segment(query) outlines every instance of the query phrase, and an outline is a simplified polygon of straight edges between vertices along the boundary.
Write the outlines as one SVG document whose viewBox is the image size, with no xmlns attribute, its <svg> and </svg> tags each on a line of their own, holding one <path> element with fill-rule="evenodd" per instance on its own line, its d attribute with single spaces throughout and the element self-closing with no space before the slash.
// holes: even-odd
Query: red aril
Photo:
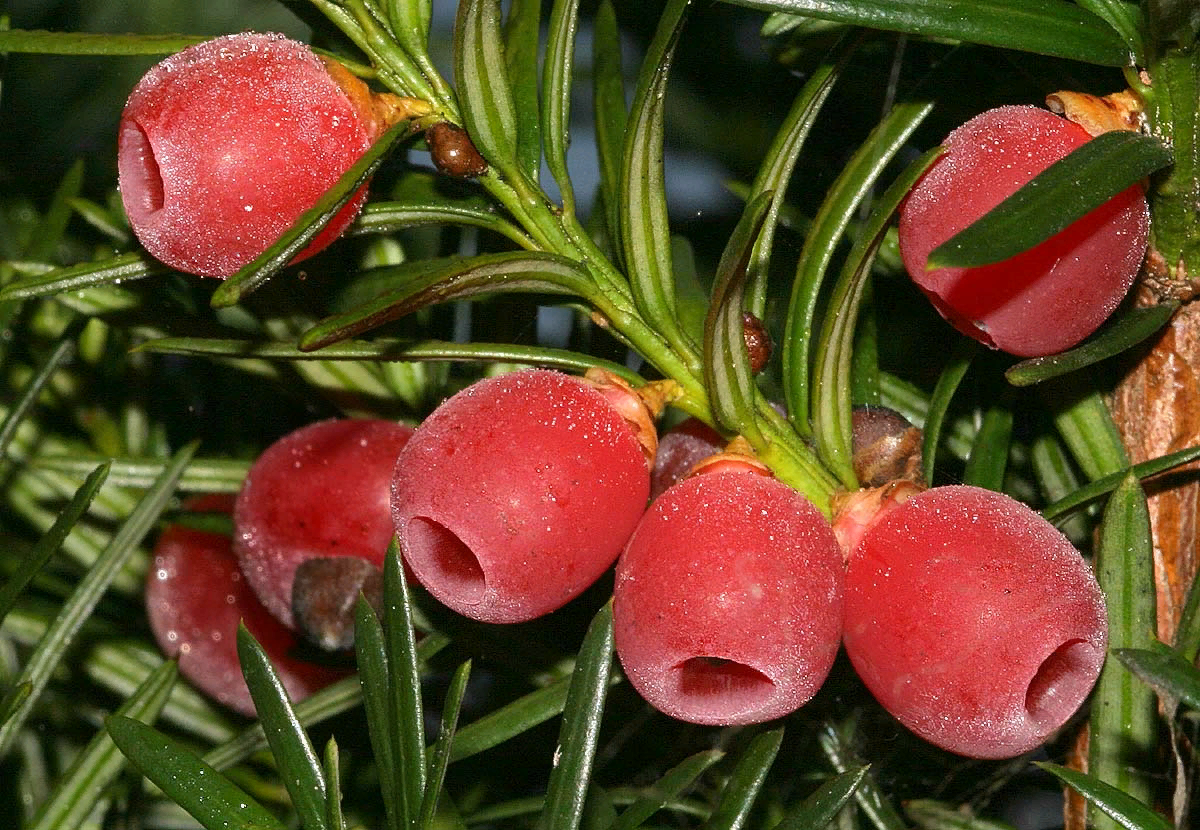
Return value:
<svg viewBox="0 0 1200 830">
<path fill-rule="evenodd" d="M 287 627 L 296 628 L 293 590 L 297 569 L 312 560 L 356 558 L 380 569 L 393 534 L 389 508 L 389 485 L 396 458 L 414 430 L 411 426 L 379 419 L 333 419 L 313 423 L 292 432 L 272 444 L 253 462 L 234 507 L 234 551 L 249 583 L 266 608 Z M 322 645 L 319 632 L 308 631 Z M 358 569 L 360 563 L 348 562 L 347 567 Z M 358 591 L 351 591 L 349 608 Z M 343 647 L 345 641 L 328 645 Z"/>
<path fill-rule="evenodd" d="M 273 34 L 245 33 L 221 37 L 192 46 L 154 66 L 135 87 L 123 111 L 118 139 L 119 186 L 130 224 L 148 253 L 177 270 L 206 276 L 227 277 L 259 255 L 324 194 L 369 147 L 380 129 L 369 113 L 363 114 L 314 53 L 304 44 Z M 364 187 L 295 259 L 304 259 L 329 245 L 356 216 L 367 194 Z"/>
<path fill-rule="evenodd" d="M 673 717 L 700 724 L 727 725 L 759 722 L 787 715 L 810 699 L 825 680 L 838 650 L 842 616 L 843 558 L 829 523 L 811 502 L 781 482 L 758 471 L 720 466 L 677 483 L 655 501 L 638 525 L 618 563 L 613 608 L 615 646 L 629 681 L 652 706 Z"/>
<path fill-rule="evenodd" d="M 348 674 L 348 670 L 300 660 L 290 654 L 298 644 L 297 636 L 272 617 L 257 599 L 240 572 L 229 535 L 175 524 L 166 528 L 156 543 L 146 585 L 145 600 L 150 626 L 164 655 L 178 660 L 180 673 L 211 698 L 245 715 L 254 716 L 255 709 L 240 669 L 236 643 L 237 626 L 242 621 L 264 648 L 291 698 L 296 702 Z M 230 513 L 234 497 L 216 495 L 193 500 L 186 505 L 192 511 Z"/>
<path fill-rule="evenodd" d="M 604 394 L 578 378 L 558 372 L 533 369 L 481 380 L 446 401 L 422 423 L 397 460 L 392 486 L 392 513 L 404 558 L 418 581 L 438 600 L 459 613 L 480 621 L 509 623 L 528 620 L 557 609 L 583 591 L 613 563 L 645 508 L 649 487 L 648 462 L 634 429 Z"/>
<path fill-rule="evenodd" d="M 1002 494 L 971 486 L 944 486 L 913 495 L 870 527 L 852 552 L 847 571 L 844 645 L 857 672 L 881 704 L 914 733 L 952 752 L 981 759 L 1015 756 L 1039 746 L 1075 713 L 1093 687 L 1106 656 L 1107 626 L 1104 599 L 1087 563 L 1062 534 L 1030 508 Z"/>
<path fill-rule="evenodd" d="M 1087 132 L 1073 122 L 1033 106 L 1005 106 L 982 113 L 953 131 L 944 142 L 946 151 L 922 177 L 900 208 L 899 248 L 909 274 L 942 315 L 961 332 L 985 344 L 1019 356 L 1044 356 L 1073 347 L 1097 329 L 1116 309 L 1138 273 L 1147 247 L 1149 224 L 1148 205 L 1139 185 L 1130 187 L 1041 244 L 1007 260 L 982 267 L 925 269 L 931 251 L 986 213 L 1042 171 L 1091 139 Z"/>
</svg>

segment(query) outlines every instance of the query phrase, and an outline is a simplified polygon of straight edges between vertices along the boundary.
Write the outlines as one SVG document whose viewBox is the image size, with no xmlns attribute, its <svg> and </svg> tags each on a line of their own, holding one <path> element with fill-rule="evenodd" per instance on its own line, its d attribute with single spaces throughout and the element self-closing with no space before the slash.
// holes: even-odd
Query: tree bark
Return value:
<svg viewBox="0 0 1200 830">
<path fill-rule="evenodd" d="M 1200 444 L 1200 302 L 1183 305 L 1168 326 L 1120 382 L 1113 395 L 1112 413 L 1134 464 Z M 1197 535 L 1200 522 L 1200 465 L 1194 464 L 1145 482 L 1152 528 L 1159 636 L 1165 643 L 1173 642 L 1190 585 L 1197 570 Z"/>
</svg>

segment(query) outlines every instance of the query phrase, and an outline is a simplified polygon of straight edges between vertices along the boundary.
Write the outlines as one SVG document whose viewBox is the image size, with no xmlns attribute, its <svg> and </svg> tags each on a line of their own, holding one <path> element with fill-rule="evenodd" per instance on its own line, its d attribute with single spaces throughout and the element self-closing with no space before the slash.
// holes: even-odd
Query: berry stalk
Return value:
<svg viewBox="0 0 1200 830">
<path fill-rule="evenodd" d="M 1150 65 L 1135 87 L 1143 97 L 1149 131 L 1173 149 L 1175 162 L 1149 192 L 1154 218 L 1147 275 L 1157 293 L 1186 300 L 1197 292 L 1193 282 L 1200 276 L 1200 159 L 1195 108 L 1200 96 L 1200 55 L 1193 47 L 1168 49 Z"/>
<path fill-rule="evenodd" d="M 475 181 L 505 208 L 534 241 L 535 249 L 561 254 L 577 262 L 594 278 L 595 290 L 582 298 L 601 314 L 603 324 L 665 376 L 679 384 L 681 395 L 672 405 L 708 423 L 715 422 L 704 381 L 701 356 L 688 339 L 678 336 L 668 338 L 646 317 L 628 277 L 601 251 L 574 213 L 558 208 L 539 186 L 510 163 L 493 163 Z M 774 411 L 763 395 L 755 389 L 760 434 L 754 449 L 783 481 L 803 493 L 827 515 L 831 498 L 838 485 L 806 443 L 799 438 L 787 420 Z M 416 59 L 390 37 L 382 48 L 382 34 L 360 10 L 351 19 L 340 10 L 329 18 L 359 44 L 368 43 L 368 53 L 379 65 L 381 81 L 403 94 L 413 94 L 412 83 L 403 80 Z M 431 103 L 452 121 L 458 121 L 461 109 L 455 94 L 448 92 Z M 441 89 L 444 83 L 430 82 Z"/>
</svg>

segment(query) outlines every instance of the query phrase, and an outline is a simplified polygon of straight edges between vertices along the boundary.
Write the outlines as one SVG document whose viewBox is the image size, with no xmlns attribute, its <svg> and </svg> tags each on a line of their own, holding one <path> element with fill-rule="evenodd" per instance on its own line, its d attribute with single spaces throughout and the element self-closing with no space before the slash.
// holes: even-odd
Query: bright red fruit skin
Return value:
<svg viewBox="0 0 1200 830">
<path fill-rule="evenodd" d="M 510 623 L 532 619 L 557 609 L 587 588 L 614 562 L 644 510 L 649 492 L 649 474 L 643 452 L 631 428 L 599 392 L 572 376 L 548 370 L 525 370 L 479 381 L 448 400 L 422 423 L 397 460 L 392 489 L 392 515 L 405 560 L 420 583 L 439 601 L 464 616 L 485 622 Z"/>
<path fill-rule="evenodd" d="M 1027 752 L 1042 743 L 1079 708 L 1096 681 L 1106 655 L 1107 627 L 1104 599 L 1089 566 L 1063 535 L 1028 507 L 1004 495 L 974 486 L 945 486 L 918 493 L 870 528 L 849 559 L 846 588 L 845 649 L 858 673 L 880 703 L 915 734 L 949 751 L 976 758 L 1004 758 Z"/>
<path fill-rule="evenodd" d="M 953 131 L 945 140 L 946 153 L 922 176 L 901 207 L 898 232 L 901 254 L 909 274 L 947 320 L 965 334 L 990 346 L 1018 356 L 1043 356 L 1071 348 L 1096 330 L 1116 309 L 1138 272 L 1148 244 L 1149 210 L 1141 188 L 1134 185 L 1035 248 L 1002 262 L 975 268 L 942 268 L 926 272 L 926 263 L 932 250 L 985 214 L 1043 170 L 1091 139 L 1082 127 L 1037 107 L 1005 106 L 982 113 Z"/>
<path fill-rule="evenodd" d="M 268 447 L 253 463 L 238 496 L 234 512 L 234 549 L 245 577 L 265 607 L 288 628 L 296 627 L 292 611 L 292 587 L 296 569 L 302 562 L 317 557 L 359 557 L 381 568 L 393 531 L 389 510 L 389 487 L 394 461 L 414 430 L 408 425 L 377 419 L 333 419 L 314 423 L 293 431 Z"/>
<path fill-rule="evenodd" d="M 177 658 L 181 674 L 207 695 L 243 715 L 254 716 L 255 709 L 241 672 L 236 644 L 237 626 L 242 620 L 267 653 L 290 697 L 297 702 L 346 675 L 350 671 L 294 659 L 289 654 L 298 644 L 296 636 L 276 620 L 259 603 L 240 572 L 228 535 L 173 525 L 164 530 L 156 544 L 146 586 L 145 600 L 150 624 L 159 647 L 167 657 Z M 213 496 L 191 504 L 192 509 L 230 512 L 233 497 Z"/>
<path fill-rule="evenodd" d="M 118 139 L 119 188 L 131 226 L 147 251 L 165 264 L 184 272 L 225 278 L 263 252 L 369 148 L 374 132 L 309 47 L 279 35 L 245 33 L 221 37 L 190 47 L 154 66 L 134 88 L 122 114 Z M 356 216 L 366 195 L 364 188 L 295 259 L 300 260 L 328 246 Z"/>
<path fill-rule="evenodd" d="M 673 486 L 650 506 L 618 562 L 613 605 L 615 646 L 629 681 L 652 706 L 675 718 L 699 724 L 730 725 L 760 722 L 786 715 L 808 701 L 822 684 L 836 658 L 841 630 L 843 593 L 843 557 L 828 522 L 808 500 L 778 480 L 740 469 L 697 474 Z"/>
</svg>

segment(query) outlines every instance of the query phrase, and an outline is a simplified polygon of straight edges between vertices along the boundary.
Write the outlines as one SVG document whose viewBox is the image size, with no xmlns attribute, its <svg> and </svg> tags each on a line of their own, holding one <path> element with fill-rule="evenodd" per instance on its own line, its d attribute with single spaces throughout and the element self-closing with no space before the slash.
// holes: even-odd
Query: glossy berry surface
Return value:
<svg viewBox="0 0 1200 830">
<path fill-rule="evenodd" d="M 807 499 L 777 480 L 753 472 L 726 470 L 695 475 L 673 486 L 650 506 L 618 562 L 613 603 L 615 645 L 627 677 L 651 705 L 674 718 L 701 724 L 724 725 L 755 723 L 783 716 L 810 700 L 824 681 L 838 651 L 842 617 L 843 558 L 828 522 Z"/>
<path fill-rule="evenodd" d="M 287 627 L 295 627 L 292 590 L 297 567 L 316 558 L 356 557 L 381 568 L 393 531 L 389 510 L 389 487 L 394 461 L 414 430 L 407 425 L 379 419 L 335 419 L 316 422 L 294 431 L 269 446 L 252 464 L 237 499 L 234 515 L 234 545 L 238 561 L 252 588 L 269 611 Z"/>
<path fill-rule="evenodd" d="M 1036 107 L 1008 106 L 986 111 L 953 131 L 944 142 L 946 150 L 912 190 L 901 209 L 899 223 L 900 250 L 909 275 L 955 328 L 987 345 L 1020 356 L 1043 356 L 1074 346 L 1098 328 L 1118 306 L 1138 272 L 1147 247 L 1149 220 L 1147 201 L 1138 185 L 1126 190 L 1034 248 L 1002 262 L 974 268 L 941 268 L 927 272 L 926 264 L 931 251 L 989 211 L 1039 173 L 1091 139 L 1083 127 Z"/>
<path fill-rule="evenodd" d="M 270 657 L 291 699 L 300 700 L 349 673 L 345 670 L 302 660 L 291 655 L 298 644 L 296 635 L 274 619 L 258 601 L 239 570 L 229 535 L 175 524 L 166 528 L 156 543 L 146 585 L 145 602 L 151 629 L 162 652 L 178 661 L 180 673 L 208 696 L 244 715 L 253 716 L 256 711 L 241 673 L 236 644 L 237 627 L 242 620 Z M 214 496 L 189 504 L 191 509 L 230 513 L 233 497 Z"/>
<path fill-rule="evenodd" d="M 1002 494 L 970 486 L 946 486 L 919 493 L 882 518 L 866 534 L 851 555 L 847 575 L 844 644 L 854 667 L 879 702 L 914 733 L 954 753 L 979 758 L 1003 758 L 1023 753 L 1041 744 L 1076 712 L 1095 683 L 1105 657 L 1107 626 L 1104 599 L 1088 565 L 1063 535 L 1030 508 Z"/>
<path fill-rule="evenodd" d="M 157 259 L 178 270 L 206 276 L 227 277 L 264 251 L 370 147 L 374 131 L 309 47 L 278 35 L 247 33 L 220 37 L 183 50 L 152 68 L 134 88 L 122 113 L 118 139 L 119 188 L 130 223 L 142 245 Z M 366 196 L 365 190 L 357 195 L 295 259 L 302 259 L 328 246 L 354 218 Z"/>
<path fill-rule="evenodd" d="M 405 560 L 420 583 L 441 602 L 462 615 L 486 622 L 517 622 L 532 619 L 559 608 L 595 581 L 614 562 L 646 505 L 650 476 L 641 447 L 628 424 L 598 391 L 574 377 L 547 370 L 525 370 L 479 381 L 446 401 L 422 423 L 397 460 L 392 492 L 393 519 Z"/>
</svg>

